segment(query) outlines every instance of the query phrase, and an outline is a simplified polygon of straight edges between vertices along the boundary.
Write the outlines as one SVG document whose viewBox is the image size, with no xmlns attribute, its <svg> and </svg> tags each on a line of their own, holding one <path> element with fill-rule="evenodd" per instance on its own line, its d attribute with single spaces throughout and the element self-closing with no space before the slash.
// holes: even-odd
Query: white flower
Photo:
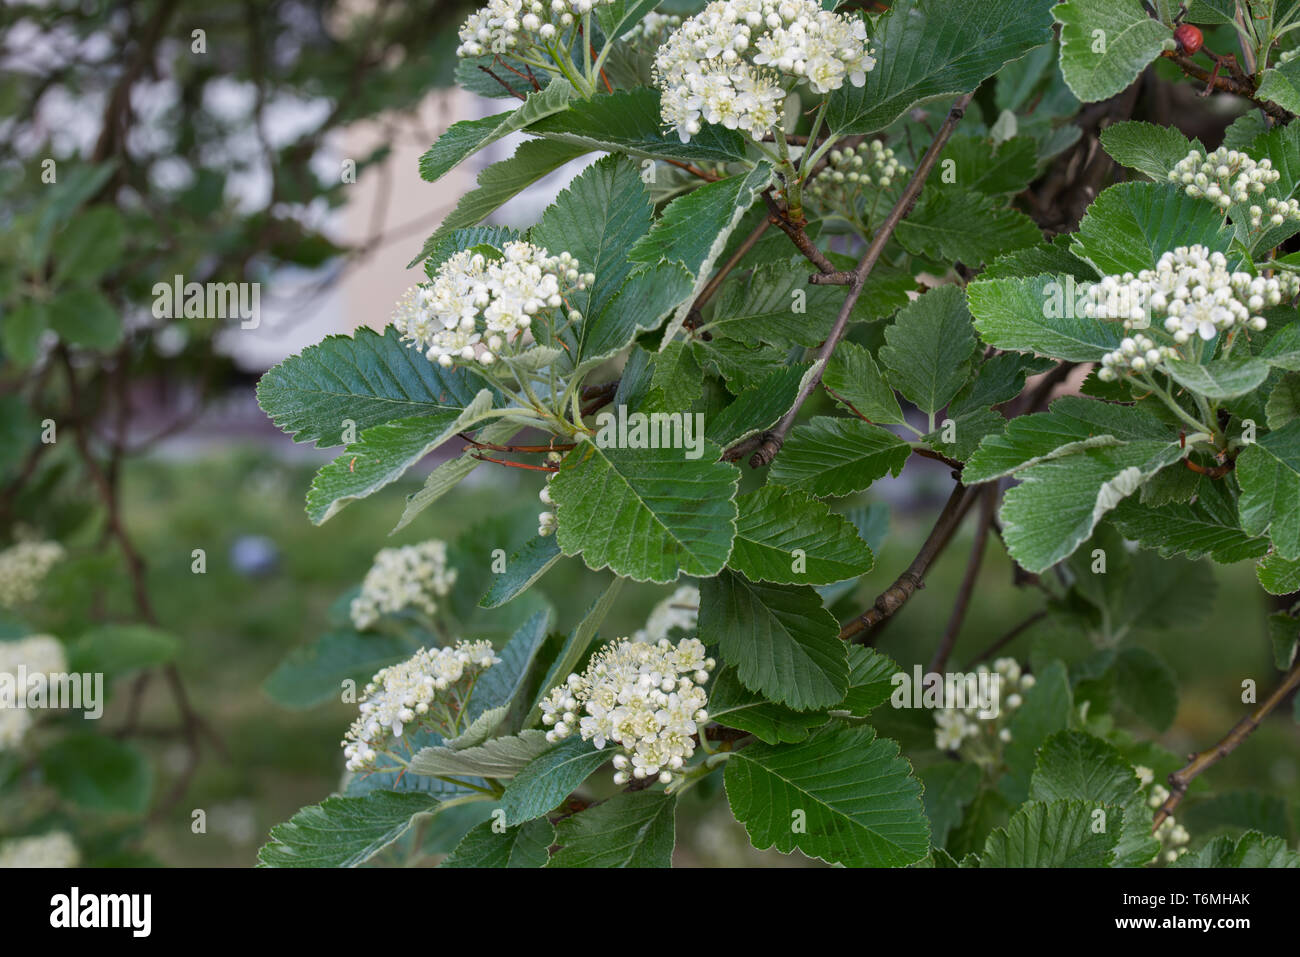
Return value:
<svg viewBox="0 0 1300 957">
<path fill-rule="evenodd" d="M 1147 336 L 1138 334 L 1124 339 L 1118 349 L 1103 357 L 1099 377 L 1104 381 L 1115 380 L 1120 374 L 1153 370 L 1170 357 L 1184 358 L 1177 348 L 1198 336 L 1207 342 L 1222 333 L 1238 329 L 1263 330 L 1268 324 L 1260 312 L 1300 294 L 1300 277 L 1285 272 L 1273 277 L 1256 276 L 1244 271 L 1228 272 L 1226 256 L 1200 245 L 1175 249 L 1162 255 L 1153 270 L 1107 276 L 1089 288 L 1084 309 L 1085 315 L 1103 320 L 1120 320 L 1125 329 L 1161 328 L 1172 337 L 1174 347 L 1159 344 Z"/>
<path fill-rule="evenodd" d="M 570 28 L 584 15 L 597 6 L 612 4 L 615 0 L 554 0 L 544 3 L 539 0 L 490 0 L 487 5 L 469 16 L 459 31 L 460 43 L 456 52 L 459 57 L 472 57 L 493 54 L 527 55 L 535 52 L 551 61 L 548 48 L 556 36 Z"/>
<path fill-rule="evenodd" d="M 1226 212 L 1232 205 L 1247 203 L 1252 195 L 1259 195 L 1280 179 L 1280 172 L 1272 167 L 1271 160 L 1266 158 L 1257 162 L 1244 152 L 1221 147 L 1203 158 L 1199 150 L 1193 150 L 1175 165 L 1168 175 L 1169 180 L 1182 188 L 1189 196 L 1207 199 Z M 1252 214 L 1252 225 L 1258 227 L 1258 219 Z M 1294 217 L 1300 219 L 1300 210 Z"/>
<path fill-rule="evenodd" d="M 60 831 L 52 831 L 42 835 L 12 839 L 0 844 L 0 868 L 73 868 L 80 864 L 80 856 L 77 846 L 67 833 Z"/>
<path fill-rule="evenodd" d="M 654 78 L 661 91 L 661 110 L 664 123 L 675 128 L 684 143 L 701 130 L 701 120 L 745 131 L 757 141 L 781 123 L 784 100 L 795 86 L 804 84 L 819 98 L 841 87 L 846 79 L 855 86 L 863 86 L 866 73 L 876 65 L 861 18 L 823 10 L 817 0 L 715 0 L 673 32 L 655 55 Z"/>
<path fill-rule="evenodd" d="M 0 672 L 15 676 L 13 682 L 7 682 L 0 690 L 0 752 L 17 748 L 33 723 L 29 709 L 16 707 L 16 695 L 26 691 L 19 688 L 16 681 L 20 667 L 24 668 L 29 685 L 34 675 L 48 676 L 67 672 L 67 662 L 62 643 L 57 638 L 47 635 L 32 635 L 17 641 L 0 641 Z"/>
<path fill-rule="evenodd" d="M 350 614 L 354 624 L 360 631 L 370 627 L 383 615 L 396 613 L 411 606 L 430 616 L 438 610 L 435 598 L 446 596 L 457 577 L 457 570 L 447 567 L 447 550 L 444 541 L 432 540 L 416 545 L 382 549 L 375 557 L 374 563 L 364 578 L 360 593 L 351 603 Z"/>
<path fill-rule="evenodd" d="M 707 718 L 707 694 L 702 686 L 715 664 L 697 639 L 686 638 L 675 646 L 665 638 L 652 643 L 624 638 L 606 646 L 592 658 L 584 674 L 571 674 L 565 683 L 551 690 L 541 704 L 548 741 L 559 741 L 576 731 L 600 750 L 611 741 L 622 749 L 614 758 L 615 784 L 624 784 L 630 779 L 656 779 L 667 785 L 694 752 L 695 740 Z"/>
<path fill-rule="evenodd" d="M 37 596 L 39 587 L 52 567 L 63 558 L 65 553 L 62 546 L 52 541 L 21 541 L 0 552 L 0 606 L 11 607 L 34 600 Z"/>
<path fill-rule="evenodd" d="M 447 725 L 448 716 L 457 721 L 478 674 L 500 662 L 491 643 L 487 641 L 462 641 L 455 645 L 432 650 L 422 649 L 405 661 L 380 670 L 365 688 L 359 706 L 360 714 L 348 731 L 342 743 L 349 771 L 372 767 L 379 752 L 388 746 L 389 738 L 402 738 L 409 725 L 427 725 L 447 737 L 464 729 Z"/>
<path fill-rule="evenodd" d="M 458 252 L 440 264 L 432 281 L 410 288 L 398 305 L 391 322 L 403 339 L 425 350 L 427 358 L 444 366 L 476 361 L 489 366 L 502 354 L 511 355 L 533 344 L 523 338 L 535 317 L 552 318 L 570 292 L 586 288 L 595 275 L 579 273 L 578 263 L 567 251 L 553 257 L 546 249 L 519 240 L 503 243 L 500 259 L 469 250 Z M 577 312 L 570 312 L 570 319 L 578 322 Z"/>
</svg>

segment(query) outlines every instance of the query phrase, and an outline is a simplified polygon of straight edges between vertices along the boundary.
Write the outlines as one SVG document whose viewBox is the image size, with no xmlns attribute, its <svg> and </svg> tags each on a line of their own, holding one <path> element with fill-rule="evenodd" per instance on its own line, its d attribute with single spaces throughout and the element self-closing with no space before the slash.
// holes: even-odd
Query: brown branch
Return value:
<svg viewBox="0 0 1300 957">
<path fill-rule="evenodd" d="M 891 586 L 878 596 L 872 606 L 866 612 L 844 624 L 839 633 L 840 640 L 854 640 L 864 644 L 867 639 L 867 633 L 897 612 L 917 590 L 924 587 L 924 579 L 931 566 L 945 548 L 959 524 L 980 493 L 958 483 L 937 519 L 935 524 L 912 563 L 901 573 Z"/>
<path fill-rule="evenodd" d="M 849 317 L 864 287 L 866 281 L 897 226 L 910 212 L 943 147 L 962 118 L 973 95 L 969 93 L 958 98 L 897 202 L 875 235 L 853 273 L 853 279 L 831 331 L 818 354 L 815 370 L 801 389 L 793 405 L 772 430 L 766 433 L 748 461 L 753 469 L 769 465 L 779 452 L 787 434 L 805 401 L 820 382 L 825 366 L 847 327 Z"/>
<path fill-rule="evenodd" d="M 1243 97 L 1265 112 L 1277 124 L 1284 125 L 1294 119 L 1294 115 L 1274 102 L 1258 98 L 1255 83 L 1236 66 L 1235 56 L 1215 57 L 1218 63 L 1230 61 L 1231 75 L 1224 75 L 1218 72 L 1218 67 L 1213 71 L 1207 71 L 1195 63 L 1191 57 L 1172 51 L 1166 51 L 1161 55 L 1171 60 L 1187 75 L 1207 84 L 1207 90 L 1213 89 Z"/>
<path fill-rule="evenodd" d="M 1047 617 L 1047 611 L 1043 609 L 1033 613 L 1015 625 L 978 655 L 969 660 L 964 667 L 968 671 L 975 665 L 981 662 L 988 661 L 993 655 L 1035 624 Z"/>
<path fill-rule="evenodd" d="M 829 274 L 838 272 L 828 258 L 821 252 L 807 235 L 803 224 L 792 223 L 768 190 L 763 193 L 762 197 L 769 210 L 769 220 L 784 232 L 792 241 L 801 254 L 823 274 Z M 810 282 L 816 282 L 815 277 L 810 277 Z"/>
<path fill-rule="evenodd" d="M 716 173 L 712 173 L 701 169 L 689 163 L 669 158 L 662 158 L 664 162 L 682 169 L 695 176 L 710 182 L 718 181 L 720 178 Z"/>
<path fill-rule="evenodd" d="M 944 670 L 964 621 L 981 567 L 1000 487 L 999 481 L 977 489 L 973 494 L 979 497 L 981 505 L 980 515 L 966 569 L 954 602 L 953 608 L 944 632 L 927 669 L 931 673 L 940 672 Z"/>
<path fill-rule="evenodd" d="M 1190 754 L 1188 765 L 1168 775 L 1169 796 L 1156 812 L 1153 823 L 1152 832 L 1175 810 L 1185 795 L 1191 782 L 1202 773 L 1233 752 L 1252 733 L 1257 729 L 1265 718 L 1294 691 L 1300 687 L 1300 661 L 1297 661 L 1280 685 L 1249 715 L 1239 720 L 1227 734 L 1214 746 L 1199 753 Z"/>
</svg>

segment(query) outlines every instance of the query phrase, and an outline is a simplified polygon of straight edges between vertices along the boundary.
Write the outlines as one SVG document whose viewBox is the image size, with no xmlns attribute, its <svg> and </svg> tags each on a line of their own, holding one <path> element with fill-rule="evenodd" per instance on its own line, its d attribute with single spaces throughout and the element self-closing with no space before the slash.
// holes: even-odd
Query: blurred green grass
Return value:
<svg viewBox="0 0 1300 957">
<path fill-rule="evenodd" d="M 533 506 L 539 483 L 535 475 L 486 466 L 396 536 L 387 535 L 420 478 L 399 483 L 364 502 L 354 503 L 321 527 L 311 525 L 301 504 L 313 470 L 309 466 L 281 464 L 251 446 L 185 461 L 153 459 L 130 463 L 124 476 L 124 514 L 149 565 L 148 581 L 161 624 L 183 640 L 179 663 L 195 706 L 221 737 L 229 754 L 222 758 L 209 747 L 183 801 L 149 830 L 145 848 L 167 865 L 250 866 L 269 828 L 336 789 L 342 765 L 339 743 L 355 708 L 338 702 L 298 712 L 283 709 L 263 694 L 261 683 L 287 653 L 325 631 L 328 607 L 363 576 L 378 548 L 436 537 L 452 539 L 481 517 Z M 1165 658 L 1177 673 L 1182 697 L 1174 727 L 1160 736 L 1129 721 L 1129 727 L 1180 754 L 1212 744 L 1246 710 L 1239 700 L 1242 679 L 1255 679 L 1263 696 L 1277 680 L 1265 631 L 1267 603 L 1248 563 L 1215 571 L 1218 584 L 1212 617 L 1195 627 L 1133 637 Z M 880 636 L 878 647 L 905 667 L 927 661 L 943 630 L 970 545 L 970 530 L 962 530 L 921 590 Z M 1288 713 L 1273 718 L 1228 760 L 1205 776 L 1216 791 L 1255 787 L 1286 798 L 1294 814 L 1300 732 Z M 1012 585 L 1012 565 L 995 540 L 990 541 L 983 570 L 952 661 L 961 665 L 1041 605 L 1041 593 Z M 679 818 L 679 864 L 799 863 L 797 858 L 753 852 L 725 810 L 704 803 L 716 787 L 696 788 Z M 935 500 L 907 515 L 893 509 L 890 531 L 875 568 L 835 610 L 864 609 L 911 559 L 947 491 L 935 485 Z M 571 628 L 599 592 L 608 573 L 592 574 L 576 560 L 564 560 L 538 584 L 557 610 L 557 628 Z M 898 736 L 918 768 L 939 759 L 929 743 L 932 718 L 920 711 L 881 715 L 880 732 Z M 602 635 L 624 635 L 640 627 L 653 604 L 671 592 L 671 586 L 627 585 Z M 1048 621 L 1021 636 L 1003 654 L 1084 656 L 1088 644 Z M 243 535 L 266 536 L 279 549 L 279 568 L 264 578 L 247 578 L 232 567 L 228 550 Z M 63 575 L 64 596 L 44 626 L 68 639 L 87 626 L 92 594 L 76 595 L 76 576 Z M 156 792 L 165 794 L 184 758 L 180 740 L 147 737 L 140 742 L 156 756 L 162 771 Z M 142 715 L 145 728 L 174 726 L 176 713 L 161 681 L 153 681 Z M 117 565 L 97 611 L 109 618 L 131 618 L 128 583 Z M 207 834 L 191 833 L 191 812 L 199 807 L 207 813 Z M 206 549 L 207 573 L 191 573 L 191 550 Z M 118 722 L 126 685 L 120 685 L 105 721 Z"/>
</svg>

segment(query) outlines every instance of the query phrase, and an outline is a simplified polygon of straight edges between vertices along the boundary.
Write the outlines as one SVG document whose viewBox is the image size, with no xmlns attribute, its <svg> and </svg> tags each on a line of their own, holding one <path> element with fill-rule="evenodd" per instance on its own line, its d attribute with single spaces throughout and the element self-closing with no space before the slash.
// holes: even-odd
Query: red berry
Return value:
<svg viewBox="0 0 1300 957">
<path fill-rule="evenodd" d="M 1173 36 L 1178 45 L 1180 52 L 1187 55 L 1195 55 L 1201 48 L 1205 40 L 1200 29 L 1190 24 L 1182 24 L 1174 30 Z"/>
</svg>

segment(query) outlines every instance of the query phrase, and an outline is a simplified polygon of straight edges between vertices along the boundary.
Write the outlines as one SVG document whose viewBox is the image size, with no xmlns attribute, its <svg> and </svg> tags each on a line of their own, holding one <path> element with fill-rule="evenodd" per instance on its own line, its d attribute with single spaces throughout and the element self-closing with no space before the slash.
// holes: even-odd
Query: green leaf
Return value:
<svg viewBox="0 0 1300 957">
<path fill-rule="evenodd" d="M 522 770 L 507 787 L 501 799 L 500 807 L 504 811 L 507 824 L 518 825 L 542 816 L 557 806 L 588 778 L 593 772 L 610 759 L 611 752 L 594 748 L 592 744 L 579 738 L 570 738 L 537 757 Z"/>
<path fill-rule="evenodd" d="M 1201 834 L 1230 828 L 1285 836 L 1292 832 L 1286 799 L 1279 795 L 1265 794 L 1251 790 L 1237 790 L 1222 793 L 1184 805 L 1179 810 L 1178 818 L 1191 832 Z"/>
<path fill-rule="evenodd" d="M 75 221 L 55 236 L 50 250 L 54 269 L 53 281 L 57 284 L 68 283 L 87 285 L 96 283 L 100 277 L 118 263 L 124 251 L 126 227 L 122 214 L 113 206 L 97 205 L 79 213 Z"/>
<path fill-rule="evenodd" d="M 1172 358 L 1165 363 L 1169 375 L 1175 382 L 1210 399 L 1221 400 L 1235 398 L 1253 391 L 1268 378 L 1270 370 L 1266 362 L 1257 358 L 1211 360 L 1199 363 Z"/>
<path fill-rule="evenodd" d="M 1173 441 L 1166 426 L 1144 409 L 1133 406 L 1124 406 L 1076 396 L 1067 396 L 1054 401 L 1047 412 L 1018 417 L 1009 423 L 1004 433 L 986 438 L 967 464 L 963 474 L 965 484 L 975 484 L 1006 476 L 1035 464 L 1094 447 L 1110 447 L 1126 442 Z"/>
<path fill-rule="evenodd" d="M 1004 540 L 1010 553 L 1025 570 L 1040 573 L 1070 554 L 1091 535 L 1098 521 L 1157 471 L 1180 457 L 1181 451 L 1176 443 L 1134 442 L 1124 446 L 1084 448 L 1034 465 L 1017 474 L 1022 483 L 1006 493 L 1000 512 Z"/>
<path fill-rule="evenodd" d="M 366 497 L 397 480 L 413 465 L 453 436 L 475 425 L 492 406 L 493 393 L 483 388 L 463 410 L 450 409 L 436 414 L 396 420 L 367 428 L 355 443 L 346 447 L 344 454 L 319 470 L 307 494 L 307 512 L 314 524 L 322 524 L 353 500 Z"/>
<path fill-rule="evenodd" d="M 517 551 L 507 559 L 504 572 L 494 577 L 492 585 L 479 603 L 481 607 L 490 608 L 499 607 L 526 590 L 546 573 L 562 556 L 554 535 L 532 537 Z"/>
<path fill-rule="evenodd" d="M 1284 838 L 1276 836 L 1268 836 L 1252 831 L 1235 840 L 1227 836 L 1217 837 L 1198 851 L 1183 855 L 1172 866 L 1180 868 L 1300 868 L 1300 853 L 1290 848 Z"/>
<path fill-rule="evenodd" d="M 853 644 L 848 650 L 850 667 L 849 688 L 844 699 L 837 707 L 836 711 L 845 711 L 857 717 L 866 717 L 877 707 L 889 700 L 896 685 L 893 679 L 900 669 L 891 658 L 872 649 Z"/>
<path fill-rule="evenodd" d="M 500 662 L 477 680 L 467 711 L 473 720 L 490 709 L 507 708 L 511 714 L 504 726 L 514 731 L 526 723 L 522 718 L 531 710 L 532 700 L 519 699 L 524 690 L 538 653 L 546 639 L 551 620 L 551 610 L 547 608 L 536 612 L 520 625 L 499 654 Z M 450 747 L 463 746 L 453 742 L 447 742 Z"/>
<path fill-rule="evenodd" d="M 1300 498 L 1300 420 L 1296 420 L 1246 446 L 1236 460 L 1236 474 L 1241 490 L 1239 513 L 1242 528 L 1248 535 L 1260 535 L 1267 532 L 1281 558 L 1289 560 L 1300 559 L 1300 510 L 1295 507 Z"/>
<path fill-rule="evenodd" d="M 1086 103 L 1104 100 L 1126 89 L 1144 68 L 1160 55 L 1166 40 L 1170 38 L 1170 29 L 1150 16 L 1139 0 L 1071 0 L 1054 8 L 1055 17 L 1061 24 L 1061 69 L 1066 83 L 1078 99 Z"/>
<path fill-rule="evenodd" d="M 922 810 L 921 787 L 893 740 L 876 738 L 871 727 L 845 726 L 836 722 L 801 743 L 780 745 L 754 744 L 735 752 L 727 763 L 723 780 L 733 813 L 745 826 L 753 846 L 763 849 L 774 846 L 785 854 L 797 848 L 809 856 L 848 866 L 905 866 L 921 860 L 929 850 L 929 825 Z"/>
<path fill-rule="evenodd" d="M 56 295 L 46 308 L 50 327 L 68 344 L 101 351 L 110 350 L 120 343 L 124 333 L 121 318 L 110 302 L 95 289 L 68 288 Z"/>
<path fill-rule="evenodd" d="M 811 731 L 828 723 L 830 717 L 825 711 L 798 711 L 767 699 L 758 693 L 747 689 L 736 675 L 734 668 L 723 666 L 715 676 L 709 692 L 708 710 L 710 719 L 725 726 L 749 732 L 769 744 L 803 741 Z"/>
<path fill-rule="evenodd" d="M 944 847 L 953 828 L 959 824 L 966 808 L 975 798 L 979 790 L 980 780 L 979 768 L 973 764 L 962 762 L 949 762 L 920 771 L 920 777 L 924 785 L 925 812 L 931 824 L 933 846 L 938 849 Z"/>
<path fill-rule="evenodd" d="M 790 584 L 829 584 L 866 574 L 873 565 L 872 553 L 847 518 L 831 513 L 827 505 L 805 493 L 776 486 L 767 486 L 741 497 L 737 503 L 740 511 L 734 547 L 728 565 L 751 580 Z M 802 554 L 793 558 L 795 550 Z"/>
<path fill-rule="evenodd" d="M 550 845 L 554 842 L 555 830 L 546 819 L 538 819 L 498 833 L 496 821 L 485 821 L 472 828 L 439 866 L 445 868 L 538 868 L 546 865 Z"/>
<path fill-rule="evenodd" d="M 1119 808 L 1102 808 L 1097 802 L 1065 800 L 1046 803 L 1036 801 L 1026 803 L 1013 814 L 1006 828 L 995 829 L 989 837 L 980 860 L 980 867 L 1105 867 L 1112 863 L 1121 828 L 1123 811 Z M 1106 816 L 1106 829 L 1099 833 L 1093 831 L 1094 813 L 1100 808 Z"/>
<path fill-rule="evenodd" d="M 795 427 L 770 469 L 770 482 L 798 488 L 819 497 L 847 495 L 862 490 L 887 473 L 900 474 L 911 452 L 911 447 L 891 432 L 861 420 L 820 416 L 803 425 Z"/>
<path fill-rule="evenodd" d="M 845 644 L 838 638 L 838 622 L 823 606 L 820 596 L 809 586 L 779 586 L 754 583 L 729 570 L 719 576 L 701 581 L 699 636 L 706 644 L 718 644 L 723 660 L 735 667 L 740 680 L 747 687 L 797 710 L 827 707 L 842 701 L 848 689 L 848 664 Z"/>
<path fill-rule="evenodd" d="M 616 574 L 639 581 L 672 582 L 682 573 L 694 576 L 709 576 L 721 569 L 731 551 L 737 512 L 734 498 L 739 471 L 731 464 L 717 461 L 720 450 L 705 441 L 702 458 L 686 459 L 681 449 L 637 449 L 603 448 L 596 442 L 585 442 L 566 456 L 549 487 L 557 508 L 557 540 L 565 555 L 581 554 L 589 569 L 611 568 Z"/>
<path fill-rule="evenodd" d="M 469 156 L 490 144 L 539 120 L 565 110 L 575 91 L 566 79 L 555 78 L 545 88 L 529 94 L 525 102 L 515 110 L 475 120 L 462 121 L 452 124 L 427 152 L 421 156 L 419 165 L 420 177 L 430 182 L 436 181 Z"/>
<path fill-rule="evenodd" d="M 1288 423 L 1300 417 L 1300 373 L 1288 372 L 1279 380 L 1270 393 L 1266 406 L 1266 416 L 1268 425 L 1271 430 L 1279 430 Z"/>
<path fill-rule="evenodd" d="M 954 178 L 952 185 L 995 196 L 1020 193 L 1037 174 L 1037 148 L 1032 136 L 1015 136 L 998 144 L 988 137 L 959 134 L 950 138 L 941 153 L 938 161 L 940 169 L 952 169 Z M 950 167 L 944 165 L 948 159 L 954 162 Z"/>
<path fill-rule="evenodd" d="M 1112 522 L 1127 538 L 1158 549 L 1162 558 L 1170 558 L 1181 553 L 1193 559 L 1208 555 L 1216 562 L 1229 563 L 1262 556 L 1268 550 L 1268 539 L 1248 536 L 1238 524 L 1236 504 L 1228 493 L 1219 490 L 1216 483 L 1200 494 L 1193 504 L 1173 503 L 1154 508 L 1129 500 L 1122 502 L 1112 514 Z"/>
<path fill-rule="evenodd" d="M 566 250 L 577 259 L 581 271 L 594 273 L 596 278 L 592 285 L 568 296 L 568 305 L 581 311 L 584 316 L 594 316 L 608 304 L 634 270 L 634 265 L 628 258 L 628 251 L 650 228 L 653 217 L 649 194 L 636 166 L 625 158 L 608 156 L 588 167 L 561 192 L 529 234 L 530 241 L 546 248 L 553 254 Z"/>
<path fill-rule="evenodd" d="M 271 867 L 355 867 L 365 862 L 405 833 L 417 815 L 436 813 L 439 807 L 437 799 L 428 794 L 415 792 L 375 791 L 360 797 L 330 797 L 319 804 L 302 808 L 287 822 L 271 828 L 270 841 L 258 852 L 259 863 Z"/>
<path fill-rule="evenodd" d="M 1202 244 L 1212 251 L 1226 252 L 1231 242 L 1231 232 L 1223 227 L 1223 218 L 1212 204 L 1189 196 L 1170 183 L 1129 182 L 1117 184 L 1104 190 L 1088 208 L 1070 247 L 1073 254 L 1091 264 L 1103 275 L 1154 269 L 1160 256 L 1175 247 Z"/>
<path fill-rule="evenodd" d="M 380 669 L 408 657 L 414 650 L 408 642 L 394 635 L 378 634 L 363 634 L 348 630 L 327 632 L 314 642 L 291 652 L 264 681 L 262 690 L 280 705 L 294 709 L 310 708 L 330 700 L 339 700 L 344 680 L 352 680 L 361 688 Z"/>
<path fill-rule="evenodd" d="M 919 297 L 901 311 L 884 333 L 887 344 L 880 349 L 879 358 L 888 370 L 891 384 L 922 411 L 932 415 L 947 405 L 969 376 L 971 356 L 977 343 L 963 291 L 959 286 L 939 286 Z"/>
<path fill-rule="evenodd" d="M 629 252 L 629 259 L 645 263 L 680 262 L 695 278 L 694 287 L 682 301 L 664 331 L 663 341 L 666 345 L 679 331 L 696 296 L 711 277 L 714 263 L 722 252 L 732 231 L 772 178 L 772 167 L 765 163 L 760 163 L 748 173 L 709 183 L 673 200 L 648 232 Z"/>
<path fill-rule="evenodd" d="M 459 749 L 444 745 L 422 748 L 411 758 L 408 773 L 425 776 L 487 777 L 505 779 L 514 777 L 551 747 L 543 730 L 527 729 L 514 736 L 497 737 L 475 746 Z"/>
<path fill-rule="evenodd" d="M 153 781 L 152 769 L 146 757 L 132 745 L 103 735 L 78 731 L 66 735 L 41 749 L 39 760 L 45 780 L 61 798 L 86 810 L 101 813 L 143 814 L 148 808 Z"/>
<path fill-rule="evenodd" d="M 851 341 L 842 341 L 831 355 L 822 379 L 823 385 L 843 404 L 872 422 L 884 424 L 902 424 L 905 420 L 893 390 L 879 369 L 869 350 Z"/>
<path fill-rule="evenodd" d="M 1036 672 L 1036 683 L 1023 697 L 1022 704 L 1012 715 L 1008 724 L 1012 737 L 1005 750 L 1005 757 L 1009 770 L 1000 787 L 1005 796 L 1017 803 L 1026 798 L 1039 746 L 1053 734 L 1068 727 L 1073 708 L 1072 695 L 1067 669 L 1061 661 L 1053 661 Z"/>
<path fill-rule="evenodd" d="M 780 347 L 817 346 L 829 333 L 845 296 L 841 287 L 810 285 L 807 267 L 796 267 L 785 261 L 760 266 L 747 275 L 726 281 L 718 294 L 710 321 L 696 329 L 696 333 L 720 334 L 749 343 L 764 342 Z M 850 320 L 866 319 L 856 309 Z"/>
<path fill-rule="evenodd" d="M 840 134 L 866 134 L 885 128 L 912 107 L 936 98 L 969 92 L 1008 62 L 1019 58 L 1050 39 L 1051 0 L 994 0 L 966 7 L 936 0 L 902 0 L 893 4 L 872 32 L 877 63 L 862 88 L 846 83 L 831 96 L 827 117 L 830 128 Z"/>
<path fill-rule="evenodd" d="M 455 230 L 477 224 L 513 197 L 545 176 L 586 152 L 587 148 L 544 140 L 528 140 L 520 144 L 513 156 L 482 169 L 477 178 L 477 188 L 461 196 L 455 208 L 445 216 L 438 228 L 426 241 L 420 253 L 407 266 L 414 266 L 427 257 Z"/>
<path fill-rule="evenodd" d="M 1294 59 L 1284 63 L 1280 63 L 1275 67 L 1263 71 L 1256 94 L 1262 99 L 1271 101 L 1291 113 L 1300 113 L 1300 62 Z"/>
<path fill-rule="evenodd" d="M 1042 354 L 1071 361 L 1096 361 L 1117 347 L 1122 336 L 1121 326 L 1087 317 L 1077 307 L 1076 285 L 1070 276 L 1040 275 L 1035 277 L 982 280 L 973 281 L 967 288 L 968 302 L 975 326 L 984 342 L 1001 349 Z"/>
<path fill-rule="evenodd" d="M 768 428 L 777 422 L 793 405 L 813 367 L 805 364 L 779 368 L 761 379 L 755 386 L 742 390 L 736 398 L 723 409 L 709 416 L 705 434 L 707 439 L 723 447 L 729 446 Z M 841 349 L 848 343 L 841 343 Z"/>
<path fill-rule="evenodd" d="M 1275 663 L 1279 670 L 1288 671 L 1295 661 L 1300 635 L 1300 623 L 1287 612 L 1277 612 L 1269 616 L 1268 623 L 1270 639 L 1273 650 Z"/>
<path fill-rule="evenodd" d="M 1271 595 L 1289 595 L 1300 590 L 1300 559 L 1287 560 L 1275 552 L 1270 554 L 1257 565 L 1256 573 L 1261 586 Z"/>
<path fill-rule="evenodd" d="M 549 862 L 548 867 L 650 867 L 665 868 L 670 866 L 675 839 L 674 815 L 677 796 L 651 792 L 619 793 L 595 806 L 563 819 L 556 827 L 555 841 L 561 846 Z"/>
<path fill-rule="evenodd" d="M 341 445 L 349 422 L 357 435 L 370 427 L 399 419 L 457 414 L 472 401 L 478 389 L 472 376 L 460 369 L 444 369 L 401 341 L 398 332 L 390 326 L 381 334 L 362 326 L 351 336 L 331 336 L 278 364 L 262 376 L 257 388 L 258 403 L 279 428 L 293 435 L 294 442 L 314 442 L 321 447 Z"/>
<path fill-rule="evenodd" d="M 1133 769 L 1115 747 L 1094 736 L 1078 731 L 1061 731 L 1048 738 L 1038 752 L 1037 762 L 1030 784 L 1030 799 L 1036 801 L 1078 800 L 1109 805 L 1124 805 L 1139 791 L 1140 783 Z"/>
<path fill-rule="evenodd" d="M 1121 121 L 1102 130 L 1100 137 L 1104 149 L 1121 165 L 1141 171 L 1158 183 L 1167 181 L 1169 172 L 1194 149 L 1204 153 L 1205 149 L 1199 140 L 1190 140 L 1175 127 L 1135 121 Z"/>
<path fill-rule="evenodd" d="M 85 632 L 68 649 L 69 671 L 75 673 L 103 673 L 106 681 L 112 681 L 125 674 L 165 663 L 173 659 L 180 645 L 179 640 L 171 633 L 145 625 L 102 625 Z"/>
<path fill-rule="evenodd" d="M 575 367 L 579 372 L 593 367 L 619 353 L 630 344 L 639 332 L 657 328 L 667 315 L 690 295 L 694 286 L 692 276 L 680 265 L 673 262 L 638 268 L 597 314 L 584 320 L 580 328 Z"/>
<path fill-rule="evenodd" d="M 38 357 L 42 338 L 49 325 L 49 311 L 46 303 L 30 300 L 19 303 L 16 307 L 4 311 L 0 325 L 0 343 L 3 347 L 5 360 L 24 368 L 31 365 Z"/>
<path fill-rule="evenodd" d="M 1029 217 L 1017 210 L 1000 205 L 987 195 L 969 191 L 955 192 L 949 191 L 929 192 L 913 211 L 897 226 L 896 235 L 900 244 L 910 252 L 930 258 L 961 262 L 973 268 L 1010 251 L 1036 245 L 1042 241 L 1042 233 Z M 981 225 L 977 231 L 969 227 L 974 221 Z"/>
</svg>

